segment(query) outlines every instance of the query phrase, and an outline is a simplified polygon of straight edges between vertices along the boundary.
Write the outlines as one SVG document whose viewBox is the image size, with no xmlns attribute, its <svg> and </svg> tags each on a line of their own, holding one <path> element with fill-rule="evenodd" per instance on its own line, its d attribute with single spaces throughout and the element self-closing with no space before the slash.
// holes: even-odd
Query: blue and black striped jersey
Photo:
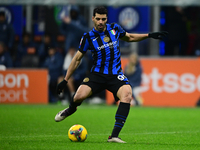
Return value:
<svg viewBox="0 0 200 150">
<path fill-rule="evenodd" d="M 91 68 L 91 72 L 97 72 L 105 74 L 118 74 L 122 72 L 121 63 L 121 57 L 119 45 L 119 38 L 123 37 L 126 33 L 124 29 L 119 25 L 115 23 L 111 23 L 113 24 L 106 24 L 106 29 L 104 32 L 100 32 L 94 29 L 87 33 L 84 33 L 80 43 L 79 50 L 80 52 L 85 53 L 88 49 L 91 50 L 93 58 L 93 67 Z"/>
</svg>

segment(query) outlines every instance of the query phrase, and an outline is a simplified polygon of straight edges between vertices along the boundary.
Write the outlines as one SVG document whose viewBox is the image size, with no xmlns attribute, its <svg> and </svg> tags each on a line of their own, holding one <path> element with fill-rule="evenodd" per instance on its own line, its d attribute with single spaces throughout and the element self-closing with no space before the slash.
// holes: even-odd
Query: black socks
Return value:
<svg viewBox="0 0 200 150">
<path fill-rule="evenodd" d="M 118 109 L 115 116 L 115 120 L 116 120 L 115 122 L 114 129 L 113 129 L 111 137 L 118 137 L 119 134 L 124 124 L 129 113 L 130 107 L 130 103 L 126 103 L 120 102 L 119 107 L 118 105 Z"/>
<path fill-rule="evenodd" d="M 77 110 L 77 106 L 80 106 L 82 102 L 80 102 L 78 103 L 73 101 L 74 97 L 74 95 L 73 95 L 69 105 L 68 113 L 69 111 L 69 113 L 73 113 Z"/>
</svg>

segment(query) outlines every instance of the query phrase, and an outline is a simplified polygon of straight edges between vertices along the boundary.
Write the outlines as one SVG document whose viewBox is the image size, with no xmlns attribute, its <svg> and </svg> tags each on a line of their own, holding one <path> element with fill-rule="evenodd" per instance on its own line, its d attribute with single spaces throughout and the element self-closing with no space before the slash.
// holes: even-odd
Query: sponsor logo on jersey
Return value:
<svg viewBox="0 0 200 150">
<path fill-rule="evenodd" d="M 96 48 L 99 50 L 101 50 L 108 47 L 115 47 L 117 43 L 117 41 L 113 41 L 115 42 L 106 43 L 108 44 L 104 44 L 101 46 Z"/>
</svg>

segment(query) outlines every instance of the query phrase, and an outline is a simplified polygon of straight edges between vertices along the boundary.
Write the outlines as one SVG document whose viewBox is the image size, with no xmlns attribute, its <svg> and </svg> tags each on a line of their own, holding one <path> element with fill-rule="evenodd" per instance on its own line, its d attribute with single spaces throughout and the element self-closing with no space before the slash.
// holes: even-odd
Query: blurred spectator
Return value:
<svg viewBox="0 0 200 150">
<path fill-rule="evenodd" d="M 37 53 L 40 59 L 40 64 L 43 64 L 45 60 L 48 55 L 48 49 L 55 46 L 53 43 L 52 38 L 50 34 L 46 33 L 43 38 L 41 43 L 39 44 L 38 48 L 38 52 Z"/>
<path fill-rule="evenodd" d="M 24 56 L 23 57 L 21 61 L 21 68 L 38 68 L 39 66 L 39 56 L 38 56 L 34 54 L 28 54 Z M 29 48 L 29 51 L 35 51 L 35 49 L 33 48 Z"/>
<path fill-rule="evenodd" d="M 5 52 L 5 47 L 3 42 L 0 42 L 0 66 L 4 66 L 5 68 L 9 68 L 13 67 L 13 63 L 10 55 L 6 50 Z"/>
<path fill-rule="evenodd" d="M 69 80 L 67 85 L 69 90 L 65 91 L 71 93 L 67 93 L 69 98 L 71 99 L 71 98 L 74 94 L 78 87 L 80 85 L 84 78 L 87 72 L 88 66 L 88 64 L 85 57 L 83 57 L 81 63 L 78 67 L 74 72 L 72 76 Z M 60 81 L 58 81 L 59 83 L 62 79 L 63 81 L 64 75 L 65 75 L 70 64 L 76 52 L 77 51 L 75 47 L 70 47 L 67 54 L 66 55 L 64 59 L 63 68 L 63 75 L 60 80 Z"/>
<path fill-rule="evenodd" d="M 60 77 L 62 73 L 63 57 L 59 52 L 58 53 L 54 47 L 52 47 L 48 49 L 48 56 L 45 61 L 43 65 L 43 67 L 48 69 L 49 73 L 49 101 L 50 103 L 54 103 L 57 102 L 56 96 L 57 98 L 56 89 L 58 79 L 59 75 Z"/>
<path fill-rule="evenodd" d="M 195 56 L 196 56 L 200 57 L 200 41 L 199 43 L 200 39 L 200 35 L 196 38 L 195 43 L 194 52 Z"/>
<path fill-rule="evenodd" d="M 14 32 L 13 26 L 11 24 L 7 23 L 6 18 L 5 12 L 1 11 L 0 12 L 0 41 L 1 41 L 5 44 L 5 48 L 11 49 L 13 45 L 15 33 Z"/>
<path fill-rule="evenodd" d="M 187 26 L 189 34 L 188 45 L 187 51 L 187 55 L 193 55 L 200 56 L 200 27 L 199 29 L 200 23 L 200 18 L 199 20 L 200 14 L 200 10 L 198 6 L 190 6 L 192 7 L 187 7 L 186 11 L 187 17 Z"/>
<path fill-rule="evenodd" d="M 37 52 L 36 53 L 36 48 L 35 48 L 36 46 L 34 42 L 33 42 L 31 38 L 31 34 L 29 33 L 24 33 L 22 37 L 22 41 L 20 41 L 19 45 L 18 43 L 16 58 L 15 63 L 15 67 L 21 67 L 21 62 L 24 56 L 26 56 L 28 54 L 36 54 Z"/>
<path fill-rule="evenodd" d="M 81 36 L 82 38 L 83 33 L 87 32 L 89 30 L 86 23 L 85 19 L 80 15 L 79 8 L 76 6 L 72 5 L 70 11 L 70 15 L 68 16 L 63 17 L 62 22 L 60 28 L 61 33 L 66 36 L 65 43 L 65 54 L 66 54 L 69 48 L 74 45 L 77 47 L 75 47 L 77 50 L 80 42 Z"/>
<path fill-rule="evenodd" d="M 186 23 L 187 25 L 187 19 L 183 8 L 181 7 L 177 7 L 177 6 L 175 7 L 169 7 L 166 12 L 166 30 L 169 32 L 168 41 L 166 45 L 166 55 L 182 55 L 182 56 L 186 55 L 188 36 L 187 28 Z"/>
<path fill-rule="evenodd" d="M 134 101 L 133 105 L 141 105 L 143 104 L 143 100 L 141 96 L 141 89 L 140 85 L 141 87 L 142 77 L 142 73 L 143 71 L 139 61 L 138 56 L 136 53 L 132 53 L 129 58 L 129 61 L 125 68 L 124 73 L 127 78 L 128 78 L 132 88 L 133 92 L 133 103 Z"/>
</svg>

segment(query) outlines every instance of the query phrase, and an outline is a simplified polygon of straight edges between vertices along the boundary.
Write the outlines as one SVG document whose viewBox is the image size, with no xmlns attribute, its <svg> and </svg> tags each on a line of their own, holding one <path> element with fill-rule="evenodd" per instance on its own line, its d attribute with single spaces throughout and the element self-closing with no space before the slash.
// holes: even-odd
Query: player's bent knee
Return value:
<svg viewBox="0 0 200 150">
<path fill-rule="evenodd" d="M 89 86 L 85 85 L 81 85 L 78 89 L 75 95 L 74 96 L 74 102 L 81 102 L 92 94 L 91 88 Z"/>
<path fill-rule="evenodd" d="M 88 97 L 82 94 L 75 94 L 74 98 L 74 102 L 81 102 Z"/>
<path fill-rule="evenodd" d="M 125 85 L 121 87 L 118 92 L 118 96 L 121 102 L 128 103 L 130 103 L 132 99 L 132 90 L 130 85 Z"/>
<path fill-rule="evenodd" d="M 126 103 L 130 103 L 132 99 L 132 95 L 131 92 L 129 92 L 125 94 L 124 97 L 121 98 L 120 101 Z"/>
</svg>

